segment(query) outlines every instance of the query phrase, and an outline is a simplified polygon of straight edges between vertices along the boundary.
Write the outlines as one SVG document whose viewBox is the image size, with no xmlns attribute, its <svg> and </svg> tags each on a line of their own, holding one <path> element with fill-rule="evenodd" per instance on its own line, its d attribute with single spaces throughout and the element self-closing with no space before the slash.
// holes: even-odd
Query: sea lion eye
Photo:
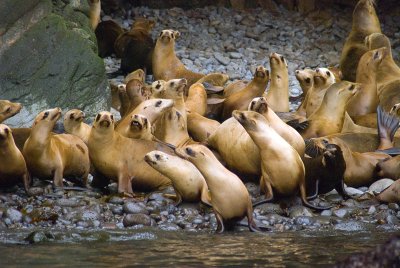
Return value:
<svg viewBox="0 0 400 268">
<path fill-rule="evenodd" d="M 351 85 L 349 88 L 350 92 L 351 91 L 356 87 L 353 85 Z"/>
<path fill-rule="evenodd" d="M 99 120 L 101 116 L 102 115 L 98 114 L 97 115 L 95 119 L 95 122 L 99 121 Z"/>
<path fill-rule="evenodd" d="M 306 83 L 310 83 L 311 81 L 311 79 L 309 78 L 307 78 L 305 79 Z"/>
<path fill-rule="evenodd" d="M 176 110 L 176 115 L 179 119 L 181 115 L 178 111 L 177 112 Z"/>
<path fill-rule="evenodd" d="M 282 62 L 284 62 L 285 58 L 282 56 L 280 57 Z"/>
<path fill-rule="evenodd" d="M 374 58 L 374 60 L 378 59 L 379 55 L 379 53 L 377 50 L 374 54 L 373 60 Z"/>
<path fill-rule="evenodd" d="M 191 148 L 187 147 L 186 150 L 185 150 L 188 155 L 193 156 L 196 154 L 194 152 Z"/>
<path fill-rule="evenodd" d="M 114 120 L 114 116 L 112 114 L 110 117 L 113 122 Z"/>
<path fill-rule="evenodd" d="M 160 158 L 162 157 L 158 154 L 155 154 L 155 158 L 158 160 L 162 159 Z"/>
<path fill-rule="evenodd" d="M 329 71 L 328 71 L 326 71 L 326 73 L 328 76 L 329 78 L 331 75 Z"/>
<path fill-rule="evenodd" d="M 11 112 L 11 107 L 8 107 L 6 110 L 7 114 L 9 112 Z"/>
<path fill-rule="evenodd" d="M 160 107 L 162 103 L 161 99 L 160 101 L 157 101 L 155 105 L 155 107 Z"/>
<path fill-rule="evenodd" d="M 71 113 L 70 115 L 70 119 L 74 119 L 74 113 Z"/>
<path fill-rule="evenodd" d="M 43 119 L 45 119 L 49 116 L 49 112 L 47 110 L 44 114 Z"/>
<path fill-rule="evenodd" d="M 170 82 L 172 83 L 169 85 L 174 86 L 174 82 Z"/>
<path fill-rule="evenodd" d="M 10 132 L 11 131 L 7 128 L 5 128 L 4 131 L 7 136 Z"/>
</svg>

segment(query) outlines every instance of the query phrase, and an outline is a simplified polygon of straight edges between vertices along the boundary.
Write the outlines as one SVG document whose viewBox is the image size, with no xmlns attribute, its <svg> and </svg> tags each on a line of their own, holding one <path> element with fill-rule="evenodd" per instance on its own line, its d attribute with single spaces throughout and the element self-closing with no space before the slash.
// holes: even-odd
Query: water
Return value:
<svg viewBox="0 0 400 268">
<path fill-rule="evenodd" d="M 387 232 L 305 232 L 292 232 L 257 234 L 246 232 L 238 232 L 219 235 L 206 233 L 170 232 L 151 229 L 136 230 L 77 232 L 57 231 L 51 230 L 55 237 L 54 241 L 30 245 L 22 240 L 29 232 L 14 231 L 0 232 L 0 267 L 18 267 L 22 266 L 37 267 L 127 267 L 138 267 L 149 266 L 164 267 L 169 266 L 184 267 L 224 266 L 235 267 L 263 266 L 274 267 L 325 267 L 339 259 L 343 259 L 351 253 L 361 252 L 382 243 L 395 233 Z"/>
</svg>

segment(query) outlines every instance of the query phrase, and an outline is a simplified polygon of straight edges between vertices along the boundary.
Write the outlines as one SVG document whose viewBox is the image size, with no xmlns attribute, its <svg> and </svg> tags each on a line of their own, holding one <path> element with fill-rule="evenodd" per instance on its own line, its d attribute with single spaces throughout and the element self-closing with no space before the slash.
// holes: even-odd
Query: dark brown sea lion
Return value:
<svg viewBox="0 0 400 268">
<path fill-rule="evenodd" d="M 103 58 L 111 55 L 115 53 L 114 44 L 116 40 L 124 31 L 120 25 L 114 21 L 112 20 L 106 20 L 108 21 L 103 21 L 99 23 L 95 31 L 98 47 L 98 55 Z"/>
</svg>

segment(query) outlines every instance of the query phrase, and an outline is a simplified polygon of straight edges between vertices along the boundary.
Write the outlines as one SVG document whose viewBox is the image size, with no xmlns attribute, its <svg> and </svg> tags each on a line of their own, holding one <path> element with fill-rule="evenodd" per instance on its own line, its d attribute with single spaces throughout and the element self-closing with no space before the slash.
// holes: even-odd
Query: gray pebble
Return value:
<svg viewBox="0 0 400 268">
<path fill-rule="evenodd" d="M 143 203 L 137 202 L 128 202 L 123 205 L 123 211 L 127 214 L 146 214 L 148 215 L 149 213 L 146 208 L 146 207 Z"/>
<path fill-rule="evenodd" d="M 12 223 L 18 223 L 22 221 L 22 218 L 23 216 L 21 212 L 17 210 L 12 208 L 8 208 L 3 216 L 3 217 L 7 217 L 11 222 Z"/>
<path fill-rule="evenodd" d="M 135 226 L 137 225 L 150 226 L 152 225 L 152 221 L 151 217 L 145 214 L 129 214 L 125 216 L 123 220 L 123 226 L 126 227 Z"/>
</svg>

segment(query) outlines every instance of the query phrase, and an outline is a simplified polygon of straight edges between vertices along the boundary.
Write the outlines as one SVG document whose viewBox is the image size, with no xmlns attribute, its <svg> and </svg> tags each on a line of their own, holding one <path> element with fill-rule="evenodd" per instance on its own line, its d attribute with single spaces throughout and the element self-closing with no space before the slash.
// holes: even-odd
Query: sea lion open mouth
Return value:
<svg viewBox="0 0 400 268">
<path fill-rule="evenodd" d="M 132 121 L 131 124 L 131 126 L 136 127 L 140 129 L 142 129 L 142 125 L 138 122 L 136 121 Z"/>
<path fill-rule="evenodd" d="M 107 119 L 103 119 L 105 120 L 100 121 L 99 125 L 102 127 L 104 127 L 108 128 L 111 124 L 111 122 Z"/>
</svg>

